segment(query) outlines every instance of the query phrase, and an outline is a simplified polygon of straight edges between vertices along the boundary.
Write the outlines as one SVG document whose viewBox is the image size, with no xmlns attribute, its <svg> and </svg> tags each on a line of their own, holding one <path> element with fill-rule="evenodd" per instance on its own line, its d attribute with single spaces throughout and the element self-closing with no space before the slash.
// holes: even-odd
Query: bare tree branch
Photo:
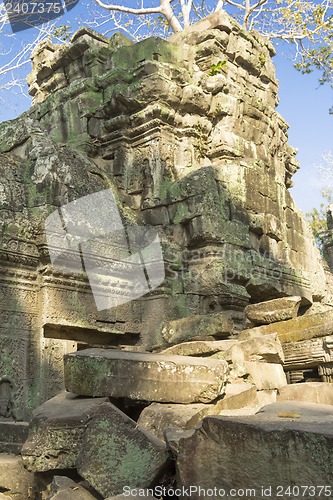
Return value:
<svg viewBox="0 0 333 500">
<path fill-rule="evenodd" d="M 129 14 L 139 15 L 156 14 L 161 14 L 162 12 L 162 8 L 161 6 L 157 7 L 145 8 L 135 8 L 127 7 L 115 4 L 106 4 L 100 0 L 95 0 L 96 2 L 101 8 L 113 11 L 123 12 Z"/>
<path fill-rule="evenodd" d="M 211 12 L 225 10 L 242 22 L 246 30 L 257 30 L 266 37 L 292 43 L 299 68 L 305 72 L 311 71 L 311 65 L 323 73 L 322 81 L 329 81 L 333 83 L 333 34 L 333 0 L 214 0 L 210 3 L 204 0 L 131 0 L 130 5 L 126 6 L 123 0 L 99 0 L 91 0 L 92 7 L 83 23 L 105 33 L 110 33 L 116 30 L 121 30 L 133 39 L 137 41 L 147 36 L 166 36 L 170 29 L 174 32 L 178 32 L 187 27 L 197 19 L 201 19 Z M 10 36 L 4 43 L 6 49 L 2 51 L 7 60 L 0 68 L 0 89 L 8 86 L 8 76 L 11 71 L 19 71 L 28 65 L 30 53 L 39 42 L 49 37 L 53 38 L 52 29 L 56 23 L 38 28 L 33 43 L 20 46 L 8 45 L 8 40 L 16 35 L 4 33 L 9 22 L 3 2 L 0 6 L 0 37 Z M 76 27 L 80 24 L 75 17 L 72 22 Z M 13 81 L 17 86 L 17 79 L 13 76 Z"/>
</svg>

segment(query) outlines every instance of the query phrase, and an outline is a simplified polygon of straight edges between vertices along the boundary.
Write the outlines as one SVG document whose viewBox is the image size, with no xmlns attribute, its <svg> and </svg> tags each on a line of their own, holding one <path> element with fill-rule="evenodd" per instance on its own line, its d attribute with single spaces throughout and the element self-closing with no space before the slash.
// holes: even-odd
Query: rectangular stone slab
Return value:
<svg viewBox="0 0 333 500">
<path fill-rule="evenodd" d="M 174 355 L 163 356 L 159 354 L 119 351 L 108 349 L 89 349 L 69 354 L 64 357 L 65 373 L 65 383 L 67 390 L 86 396 L 126 397 L 130 399 L 157 402 L 181 403 L 210 402 L 222 393 L 228 374 L 228 365 L 225 361 Z"/>
<path fill-rule="evenodd" d="M 245 316 L 251 321 L 256 324 L 270 324 L 276 322 L 292 319 L 297 317 L 298 310 L 302 299 L 298 296 L 294 296 L 290 297 L 284 297 L 249 305 L 245 309 Z"/>
<path fill-rule="evenodd" d="M 276 333 L 282 343 L 296 342 L 314 338 L 327 336 L 333 334 L 333 311 L 332 311 L 310 315 L 297 317 L 297 318 L 261 326 L 245 330 L 240 334 L 239 339 L 244 340 L 258 336 Z"/>
</svg>

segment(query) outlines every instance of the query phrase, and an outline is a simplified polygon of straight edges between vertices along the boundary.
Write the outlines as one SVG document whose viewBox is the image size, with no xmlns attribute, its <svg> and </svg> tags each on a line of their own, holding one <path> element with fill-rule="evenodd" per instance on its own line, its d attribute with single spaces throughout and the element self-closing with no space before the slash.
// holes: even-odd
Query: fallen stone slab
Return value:
<svg viewBox="0 0 333 500">
<path fill-rule="evenodd" d="M 224 401 L 228 400 L 232 405 L 231 400 L 233 398 L 242 397 L 250 391 L 254 389 L 256 390 L 255 386 L 253 384 L 246 382 L 242 380 L 237 383 L 229 383 L 226 385 L 225 394 L 223 397 L 223 399 L 219 400 L 220 402 L 224 400 Z"/>
<path fill-rule="evenodd" d="M 104 398 L 83 398 L 71 393 L 62 392 L 36 409 L 33 413 L 33 418 L 30 425 L 28 438 L 23 447 L 21 453 L 24 464 L 27 469 L 34 472 L 43 472 L 51 470 L 75 468 L 78 454 L 83 436 L 89 422 L 97 408 L 108 399 Z"/>
<path fill-rule="evenodd" d="M 177 466 L 178 487 L 191 488 L 191 499 L 195 500 L 212 498 L 209 490 L 216 488 L 217 493 L 215 498 L 219 498 L 218 490 L 224 490 L 228 495 L 231 489 L 236 489 L 236 499 L 252 497 L 261 500 L 268 498 L 311 498 L 311 492 L 297 489 L 304 485 L 311 485 L 316 489 L 311 491 L 316 494 L 315 498 L 320 498 L 319 487 L 323 485 L 331 485 L 333 480 L 333 410 L 331 406 L 306 403 L 283 402 L 270 405 L 262 409 L 256 415 L 244 417 L 207 416 L 188 438 L 179 439 Z M 290 486 L 295 489 L 288 492 Z"/>
<path fill-rule="evenodd" d="M 278 390 L 277 401 L 297 401 L 321 404 L 329 405 L 333 405 L 333 383 L 321 382 L 303 382 L 305 383 L 291 384 L 283 387 Z"/>
<path fill-rule="evenodd" d="M 130 399 L 157 402 L 182 403 L 186 404 L 191 403 L 210 402 L 223 393 L 223 389 L 228 375 L 228 365 L 225 361 L 194 357 L 165 355 L 103 349 L 88 349 L 69 354 L 64 356 L 65 372 L 65 383 L 67 390 L 86 396 L 94 396 L 125 397 Z"/>
<path fill-rule="evenodd" d="M 239 335 L 238 340 L 246 340 L 254 337 L 276 333 L 282 343 L 296 342 L 314 338 L 327 336 L 333 334 L 333 311 L 324 312 L 307 316 L 302 316 L 292 319 L 286 321 L 278 322 L 245 330 Z"/>
<path fill-rule="evenodd" d="M 91 328 L 88 323 L 85 325 L 71 325 L 67 323 L 63 324 L 59 322 L 55 324 L 51 323 L 45 323 L 43 326 L 44 337 L 49 338 L 54 338 L 66 340 L 71 340 L 84 343 L 91 345 L 95 344 L 101 346 L 113 345 L 120 342 L 119 336 L 124 336 L 125 333 L 112 328 L 112 330 L 105 328 Z"/>
<path fill-rule="evenodd" d="M 279 364 L 270 363 L 252 362 L 245 362 L 244 364 L 246 373 L 250 374 L 249 375 L 249 380 L 255 385 L 258 390 L 263 390 L 278 389 L 287 385 L 287 381 L 285 373 L 282 366 Z"/>
<path fill-rule="evenodd" d="M 237 343 L 237 339 L 231 340 L 210 341 L 195 340 L 174 345 L 160 352 L 159 354 L 167 355 L 172 354 L 172 355 L 195 356 L 209 356 L 214 354 L 228 351 L 231 347 Z"/>
<path fill-rule="evenodd" d="M 298 296 L 293 296 L 289 297 L 284 297 L 266 301 L 255 304 L 251 304 L 246 307 L 244 312 L 248 320 L 259 325 L 272 323 L 296 318 L 298 313 L 302 298 Z"/>
<path fill-rule="evenodd" d="M 234 331 L 234 323 L 229 313 L 219 313 L 204 315 L 196 315 L 164 323 L 162 330 L 162 335 L 165 341 L 169 343 L 178 343 L 199 337 L 208 336 L 223 338 L 230 336 Z"/>
<path fill-rule="evenodd" d="M 164 433 L 169 428 L 178 428 L 185 429 L 188 423 L 192 418 L 203 410 L 213 405 L 201 404 L 184 405 L 180 404 L 153 403 L 142 411 L 138 420 L 138 424 L 160 439 L 164 441 Z"/>
<path fill-rule="evenodd" d="M 166 465 L 168 456 L 164 443 L 139 426 L 111 403 L 105 403 L 99 406 L 85 433 L 81 449 L 79 455 L 77 468 L 80 475 L 89 482 L 92 487 L 105 498 L 112 495 L 123 494 L 126 486 L 131 488 L 147 488 L 156 481 Z"/>
<path fill-rule="evenodd" d="M 0 490 L 12 499 L 25 500 L 35 500 L 37 493 L 34 475 L 24 468 L 22 457 L 13 455 L 1 453 L 0 456 Z"/>
</svg>

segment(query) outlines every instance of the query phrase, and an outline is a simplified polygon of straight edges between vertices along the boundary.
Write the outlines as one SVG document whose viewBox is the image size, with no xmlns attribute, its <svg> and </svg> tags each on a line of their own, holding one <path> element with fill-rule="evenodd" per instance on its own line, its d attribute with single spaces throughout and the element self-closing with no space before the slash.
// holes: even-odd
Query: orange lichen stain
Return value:
<svg viewBox="0 0 333 500">
<path fill-rule="evenodd" d="M 283 418 L 300 418 L 301 416 L 300 414 L 288 412 L 284 412 L 280 413 L 276 416 Z"/>
</svg>

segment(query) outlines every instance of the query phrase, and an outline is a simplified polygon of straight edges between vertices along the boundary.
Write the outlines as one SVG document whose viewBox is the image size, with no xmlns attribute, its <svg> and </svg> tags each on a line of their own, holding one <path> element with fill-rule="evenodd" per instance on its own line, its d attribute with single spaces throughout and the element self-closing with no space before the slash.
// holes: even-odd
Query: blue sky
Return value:
<svg viewBox="0 0 333 500">
<path fill-rule="evenodd" d="M 333 104 L 333 91 L 328 85 L 318 86 L 318 74 L 314 73 L 303 75 L 296 71 L 290 61 L 278 54 L 274 59 L 280 84 L 279 94 L 280 102 L 278 110 L 290 126 L 288 133 L 290 145 L 298 149 L 297 158 L 302 168 L 293 176 L 294 185 L 291 192 L 298 206 L 305 212 L 314 207 L 319 207 L 322 200 L 321 189 L 326 186 L 316 166 L 322 162 L 322 155 L 326 152 L 333 151 L 333 115 L 329 114 L 328 110 Z M 333 165 L 332 167 L 332 189 L 333 187 Z"/>
<path fill-rule="evenodd" d="M 294 176 L 294 186 L 291 191 L 294 198 L 299 208 L 305 212 L 314 207 L 319 207 L 322 200 L 321 190 L 324 186 L 323 181 L 316 166 L 322 161 L 321 157 L 326 152 L 333 151 L 333 115 L 329 115 L 328 110 L 333 104 L 333 90 L 328 86 L 318 86 L 318 74 L 314 73 L 303 75 L 294 69 L 291 61 L 281 55 L 282 50 L 278 47 L 278 54 L 274 59 L 280 84 L 279 96 L 280 102 L 278 110 L 290 125 L 289 134 L 289 143 L 299 151 L 297 157 L 301 165 L 300 169 Z M 1 94 L 4 99 L 0 104 L 0 121 L 14 118 L 30 107 L 30 101 L 19 92 L 15 94 Z M 12 36 L 9 40 L 13 43 L 21 43 L 21 39 L 29 39 L 34 30 L 33 29 Z M 71 17 L 69 13 L 60 20 L 63 24 Z M 25 73 L 29 72 L 30 68 L 26 66 Z M 6 60 L 3 55 L 2 61 Z"/>
</svg>

